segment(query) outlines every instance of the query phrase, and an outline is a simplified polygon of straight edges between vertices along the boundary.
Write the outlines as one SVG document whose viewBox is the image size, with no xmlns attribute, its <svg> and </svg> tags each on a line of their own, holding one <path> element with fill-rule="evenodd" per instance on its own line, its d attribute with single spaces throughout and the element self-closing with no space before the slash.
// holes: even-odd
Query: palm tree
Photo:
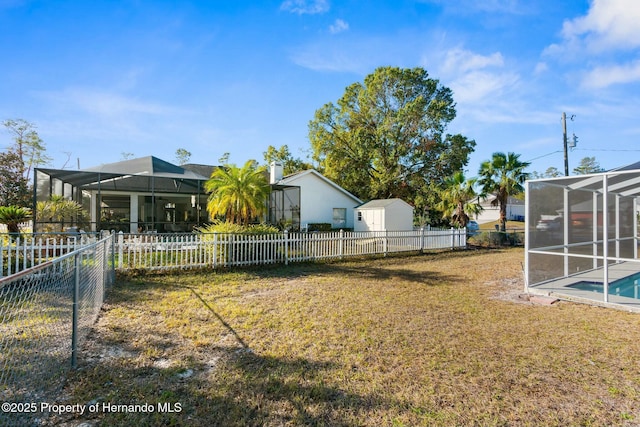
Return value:
<svg viewBox="0 0 640 427">
<path fill-rule="evenodd" d="M 462 171 L 458 171 L 451 176 L 445 179 L 443 188 L 439 192 L 440 201 L 435 207 L 442 212 L 444 218 L 451 218 L 451 223 L 456 226 L 461 227 L 466 227 L 470 219 L 468 213 L 475 214 L 480 212 L 481 208 L 479 204 L 473 202 L 477 199 L 477 195 L 474 189 L 477 179 L 474 178 L 466 179 Z"/>
<path fill-rule="evenodd" d="M 266 167 L 256 167 L 255 161 L 249 160 L 240 168 L 234 165 L 229 165 L 216 169 L 205 184 L 205 190 L 210 193 L 207 205 L 207 209 L 211 216 L 225 216 L 227 221 L 247 226 L 250 220 L 266 212 L 266 203 L 269 193 L 269 186 L 266 176 Z"/>
<path fill-rule="evenodd" d="M 36 215 L 39 221 L 48 220 L 56 223 L 60 223 L 60 231 L 64 231 L 64 226 L 65 218 L 72 222 L 74 218 L 81 214 L 83 210 L 80 204 L 72 200 L 67 199 L 60 195 L 52 195 L 49 200 L 37 202 L 36 207 Z"/>
<path fill-rule="evenodd" d="M 529 175 L 524 171 L 531 163 L 518 160 L 520 155 L 511 152 L 507 154 L 501 152 L 497 152 L 492 154 L 492 159 L 483 162 L 480 167 L 479 172 L 479 183 L 482 189 L 482 195 L 495 194 L 496 198 L 493 203 L 499 205 L 500 209 L 499 221 L 501 231 L 506 231 L 506 209 L 509 196 L 521 193 L 524 189 L 523 185 Z"/>
<path fill-rule="evenodd" d="M 11 234 L 20 234 L 20 224 L 30 219 L 31 219 L 31 209 L 15 206 L 0 206 L 0 223 L 7 225 L 7 231 Z"/>
</svg>

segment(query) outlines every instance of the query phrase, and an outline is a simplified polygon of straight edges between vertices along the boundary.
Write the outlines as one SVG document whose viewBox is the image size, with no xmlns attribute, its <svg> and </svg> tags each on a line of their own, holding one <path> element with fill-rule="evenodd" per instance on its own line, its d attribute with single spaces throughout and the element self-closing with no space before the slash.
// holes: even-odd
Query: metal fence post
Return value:
<svg viewBox="0 0 640 427">
<path fill-rule="evenodd" d="M 76 253 L 74 256 L 74 290 L 72 312 L 72 349 L 71 364 L 74 369 L 77 367 L 78 333 L 78 317 L 80 294 L 80 272 L 81 264 L 80 259 L 80 254 Z"/>
<path fill-rule="evenodd" d="M 4 239 L 0 237 L 0 277 L 4 277 Z M 7 247 L 7 258 L 9 258 L 9 252 Z M 7 275 L 11 274 L 10 273 L 9 271 Z"/>
<path fill-rule="evenodd" d="M 122 269 L 123 263 L 123 259 L 124 239 L 124 235 L 121 231 L 118 235 L 118 268 Z"/>
<path fill-rule="evenodd" d="M 115 252 L 115 236 L 112 234 L 110 238 L 111 257 L 112 275 L 110 284 L 115 282 L 115 271 L 117 267 L 116 265 Z"/>
</svg>

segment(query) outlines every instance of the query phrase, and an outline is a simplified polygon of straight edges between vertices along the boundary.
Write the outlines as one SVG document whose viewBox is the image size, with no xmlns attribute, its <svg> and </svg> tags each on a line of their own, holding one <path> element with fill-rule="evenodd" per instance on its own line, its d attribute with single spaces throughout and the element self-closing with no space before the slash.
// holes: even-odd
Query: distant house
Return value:
<svg viewBox="0 0 640 427">
<path fill-rule="evenodd" d="M 413 230 L 413 207 L 404 201 L 398 198 L 391 199 L 381 199 L 373 200 L 359 206 L 355 209 L 354 228 L 355 231 L 406 231 Z"/>
<path fill-rule="evenodd" d="M 499 220 L 500 212 L 500 206 L 496 202 L 496 195 L 490 195 L 479 203 L 482 208 L 481 212 L 475 216 L 475 219 L 479 224 L 491 222 Z M 525 211 L 525 205 L 523 200 L 520 200 L 513 197 L 509 197 L 507 202 L 506 211 L 506 219 L 514 221 L 524 221 Z"/>
<path fill-rule="evenodd" d="M 331 224 L 332 229 L 350 229 L 354 227 L 353 218 L 354 208 L 363 202 L 355 196 L 315 170 L 311 169 L 283 177 L 283 166 L 275 162 L 270 165 L 270 178 L 271 192 L 269 204 L 269 222 L 275 224 L 284 224 L 293 229 L 305 229 L 311 224 Z"/>
<path fill-rule="evenodd" d="M 178 166 L 152 156 L 139 158 L 113 163 L 83 170 L 66 170 L 38 168 L 35 171 L 35 185 L 36 201 L 46 201 L 53 195 L 61 195 L 82 205 L 86 215 L 72 223 L 64 225 L 77 227 L 86 231 L 110 230 L 128 232 L 146 231 L 167 232 L 190 231 L 195 227 L 208 222 L 207 201 L 204 184 L 215 167 L 204 165 L 188 165 Z M 34 232 L 46 229 L 48 219 L 35 216 L 34 221 Z"/>
</svg>

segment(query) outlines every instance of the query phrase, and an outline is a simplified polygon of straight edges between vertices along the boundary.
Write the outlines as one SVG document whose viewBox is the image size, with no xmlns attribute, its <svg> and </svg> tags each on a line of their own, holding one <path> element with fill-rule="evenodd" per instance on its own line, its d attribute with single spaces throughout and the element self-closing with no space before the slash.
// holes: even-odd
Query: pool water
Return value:
<svg viewBox="0 0 640 427">
<path fill-rule="evenodd" d="M 615 295 L 632 298 L 640 299 L 640 273 L 635 274 L 609 283 L 609 295 Z M 571 285 L 569 287 L 580 290 L 586 291 L 590 291 L 599 293 L 603 293 L 603 282 L 586 281 L 582 281 Z"/>
</svg>

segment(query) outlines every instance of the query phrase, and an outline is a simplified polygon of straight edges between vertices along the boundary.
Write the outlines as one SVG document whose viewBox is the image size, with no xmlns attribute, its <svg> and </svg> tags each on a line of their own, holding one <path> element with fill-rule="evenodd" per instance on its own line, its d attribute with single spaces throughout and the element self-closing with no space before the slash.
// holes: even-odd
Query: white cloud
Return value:
<svg viewBox="0 0 640 427">
<path fill-rule="evenodd" d="M 494 73 L 483 71 L 472 71 L 461 75 L 450 84 L 457 102 L 463 104 L 481 104 L 492 103 L 508 88 L 513 86 L 518 83 L 519 79 L 517 75 L 513 73 Z"/>
<path fill-rule="evenodd" d="M 543 62 L 538 62 L 535 67 L 534 71 L 534 75 L 538 75 L 542 74 L 547 71 L 548 71 L 549 67 L 548 67 L 547 63 Z"/>
<path fill-rule="evenodd" d="M 544 50 L 543 54 L 566 61 L 572 61 L 580 65 L 587 64 L 588 69 L 577 73 L 582 76 L 580 87 L 587 89 L 602 89 L 614 84 L 621 84 L 640 81 L 640 63 L 637 59 L 637 51 L 640 45 L 640 8 L 637 0 L 592 0 L 589 9 L 585 15 L 564 22 L 562 30 L 562 40 L 558 43 L 550 45 Z M 593 65 L 603 63 L 608 61 L 609 65 Z"/>
<path fill-rule="evenodd" d="M 60 91 L 37 92 L 32 94 L 49 110 L 53 112 L 48 127 L 54 134 L 57 130 L 68 133 L 70 128 L 77 137 L 83 137 L 87 140 L 95 141 L 116 140 L 136 140 L 141 141 L 150 138 L 158 127 L 165 127 L 174 122 L 182 115 L 190 114 L 186 111 L 157 103 L 145 101 L 125 96 L 118 93 L 90 88 L 71 87 Z"/>
<path fill-rule="evenodd" d="M 494 99 L 507 88 L 516 85 L 520 79 L 516 73 L 504 70 L 505 63 L 503 55 L 498 51 L 485 56 L 462 48 L 455 48 L 447 50 L 444 56 L 439 74 L 445 77 L 454 93 L 455 101 L 461 104 L 486 104 L 488 99 Z"/>
<path fill-rule="evenodd" d="M 364 60 L 346 50 L 336 49 L 324 49 L 319 46 L 310 46 L 294 54 L 291 58 L 294 63 L 300 66 L 317 71 L 346 72 L 351 72 L 363 74 L 371 70 Z"/>
<path fill-rule="evenodd" d="M 640 47 L 640 9 L 637 0 L 593 0 L 587 15 L 564 22 L 562 32 L 565 42 L 565 46 L 574 47 L 578 45 L 584 45 L 587 50 L 598 52 L 611 49 L 618 50 Z"/>
<path fill-rule="evenodd" d="M 375 37 L 367 37 L 361 38 L 355 37 L 347 40 L 342 40 L 338 43 L 334 38 L 320 40 L 314 43 L 306 44 L 295 49 L 290 56 L 291 61 L 300 66 L 317 71 L 346 72 L 364 75 L 371 73 L 377 66 L 392 64 L 402 64 L 402 49 L 398 48 L 399 44 L 395 38 Z M 411 45 L 406 42 L 401 48 L 406 49 Z"/>
<path fill-rule="evenodd" d="M 458 48 L 447 51 L 444 61 L 443 70 L 447 72 L 455 72 L 462 73 L 474 70 L 482 69 L 488 67 L 502 67 L 504 64 L 504 60 L 501 53 L 497 52 L 487 56 L 474 53 L 470 51 Z"/>
<path fill-rule="evenodd" d="M 336 19 L 336 20 L 331 26 L 330 24 L 329 30 L 331 34 L 336 34 L 345 31 L 349 29 L 349 24 L 341 19 Z"/>
<path fill-rule="evenodd" d="M 597 67 L 588 72 L 582 81 L 582 85 L 587 88 L 593 88 L 597 89 L 607 87 L 614 84 L 632 83 L 630 82 L 640 81 L 640 60 L 630 63 L 622 65 L 604 66 Z"/>
<path fill-rule="evenodd" d="M 142 101 L 115 93 L 87 88 L 68 88 L 62 91 L 40 93 L 40 96 L 59 105 L 65 105 L 72 108 L 77 108 L 91 114 L 102 116 L 113 116 L 135 114 L 163 115 L 172 113 L 175 109 L 159 104 Z"/>
<path fill-rule="evenodd" d="M 286 0 L 281 4 L 280 9 L 283 10 L 301 15 L 304 14 L 320 14 L 324 13 L 328 11 L 330 7 L 328 0 Z"/>
</svg>

